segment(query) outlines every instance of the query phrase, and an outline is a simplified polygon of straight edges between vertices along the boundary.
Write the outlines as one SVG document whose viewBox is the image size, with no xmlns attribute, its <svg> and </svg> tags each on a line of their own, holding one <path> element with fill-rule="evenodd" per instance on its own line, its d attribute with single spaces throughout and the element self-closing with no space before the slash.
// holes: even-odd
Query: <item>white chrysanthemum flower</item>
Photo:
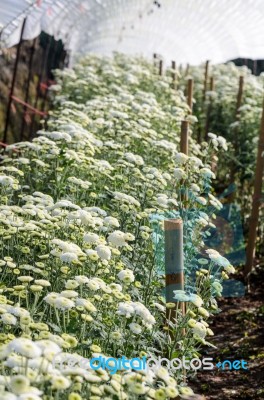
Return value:
<svg viewBox="0 0 264 400">
<path fill-rule="evenodd" d="M 161 195 L 158 195 L 156 200 L 160 207 L 162 207 L 167 208 L 168 206 L 168 199 L 167 195 L 163 194 L 159 194 Z"/>
<path fill-rule="evenodd" d="M 71 137 L 68 133 L 64 132 L 52 131 L 53 132 L 44 131 L 46 132 L 41 131 L 42 134 L 44 134 L 52 139 L 56 141 L 56 140 L 60 141 L 61 140 L 65 140 L 66 142 L 70 142 L 72 141 Z"/>
<path fill-rule="evenodd" d="M 227 142 L 225 138 L 221 136 L 218 136 L 217 139 L 221 147 L 226 151 L 228 150 L 228 147 Z"/>
<path fill-rule="evenodd" d="M 153 304 L 156 308 L 162 312 L 165 312 L 166 308 L 162 305 L 158 303 L 153 303 Z"/>
<path fill-rule="evenodd" d="M 187 176 L 184 170 L 180 168 L 175 168 L 174 171 L 174 176 L 175 178 L 180 180 L 181 179 L 186 179 L 187 177 Z"/>
<path fill-rule="evenodd" d="M 20 395 L 28 391 L 28 390 L 30 386 L 30 382 L 28 378 L 26 376 L 22 375 L 14 375 L 16 376 L 12 376 L 10 380 L 10 384 L 9 384 L 12 391 L 14 393 L 17 395 Z"/>
<path fill-rule="evenodd" d="M 133 304 L 135 314 L 140 316 L 145 324 L 150 325 L 154 325 L 156 321 L 155 320 L 155 319 L 150 312 L 142 303 L 136 302 Z"/>
<path fill-rule="evenodd" d="M 121 302 L 120 304 L 119 302 L 117 314 L 125 316 L 126 318 L 130 318 L 134 313 L 134 308 L 131 303 L 126 302 L 128 303 Z"/>
<path fill-rule="evenodd" d="M 99 257 L 96 251 L 92 249 L 89 249 L 85 251 L 87 255 L 90 259 L 94 261 L 98 260 Z"/>
<path fill-rule="evenodd" d="M 233 266 L 229 264 L 230 265 L 225 265 L 224 267 L 225 271 L 229 274 L 234 274 L 236 272 L 234 267 Z"/>
<path fill-rule="evenodd" d="M 46 280 L 42 279 L 38 279 L 37 281 L 36 279 L 34 283 L 37 285 L 44 286 L 42 287 L 47 287 L 51 286 L 50 282 Z"/>
<path fill-rule="evenodd" d="M 203 303 L 203 301 L 201 297 L 196 294 L 190 294 L 189 297 L 191 302 L 197 307 L 201 307 Z"/>
<path fill-rule="evenodd" d="M 190 185 L 190 189 L 196 193 L 200 192 L 201 190 L 199 186 L 197 184 L 193 183 Z"/>
<path fill-rule="evenodd" d="M 73 290 L 65 290 L 61 292 L 60 295 L 66 298 L 73 298 L 78 297 L 79 294 L 77 294 L 79 293 Z"/>
<path fill-rule="evenodd" d="M 55 304 L 55 299 L 56 301 L 59 296 L 59 294 L 57 293 L 52 292 L 48 294 L 46 294 L 48 295 L 44 297 L 44 299 L 46 302 L 47 303 L 51 306 L 54 306 Z"/>
<path fill-rule="evenodd" d="M 75 303 L 71 300 L 67 298 L 62 296 L 58 296 L 54 302 L 54 307 L 64 311 L 73 308 L 75 305 Z"/>
<path fill-rule="evenodd" d="M 51 377 L 52 387 L 53 389 L 58 390 L 64 390 L 70 387 L 71 383 L 70 380 L 65 377 L 61 375 L 62 376 L 55 376 Z"/>
<path fill-rule="evenodd" d="M 45 356 L 46 351 L 51 351 L 55 354 L 57 354 L 61 352 L 62 351 L 59 345 L 50 340 L 46 339 L 47 340 L 37 340 L 36 343 L 38 346 L 42 351 L 44 356 Z"/>
<path fill-rule="evenodd" d="M 79 306 L 83 306 L 86 310 L 90 312 L 95 312 L 96 310 L 96 308 L 89 300 L 85 299 L 80 298 L 76 299 L 76 305 Z"/>
<path fill-rule="evenodd" d="M 96 291 L 100 289 L 100 285 L 97 281 L 93 280 L 89 280 L 89 283 L 88 281 L 87 286 L 90 290 L 95 291 Z"/>
<path fill-rule="evenodd" d="M 1 175 L 0 176 L 0 185 L 5 186 L 12 186 L 14 184 L 15 180 L 11 176 Z"/>
<path fill-rule="evenodd" d="M 127 269 L 125 270 L 120 271 L 117 275 L 119 279 L 125 283 L 129 283 L 134 282 L 135 278 L 133 272 L 133 271 Z"/>
<path fill-rule="evenodd" d="M 110 260 L 111 258 L 111 251 L 109 247 L 102 244 L 103 245 L 98 245 L 95 249 L 99 257 L 103 260 Z"/>
<path fill-rule="evenodd" d="M 219 257 L 220 255 L 221 254 L 217 251 L 213 249 L 208 249 L 204 251 L 210 256 L 208 257 L 212 256 L 215 257 Z"/>
<path fill-rule="evenodd" d="M 207 331 L 206 332 L 206 327 L 200 322 L 196 322 L 196 323 L 192 329 L 194 334 L 197 335 L 202 338 L 205 338 Z"/>
<path fill-rule="evenodd" d="M 65 288 L 69 290 L 73 290 L 77 288 L 79 285 L 78 281 L 75 279 L 71 279 L 67 280 L 65 284 Z M 87 280 L 88 282 L 89 280 L 89 279 L 85 277 Z"/>
<path fill-rule="evenodd" d="M 209 312 L 203 307 L 198 307 L 198 313 L 205 318 L 208 318 L 209 316 Z"/>
<path fill-rule="evenodd" d="M 78 261 L 78 256 L 74 253 L 70 252 L 66 252 L 60 255 L 60 260 L 63 262 L 70 263 L 74 261 Z"/>
<path fill-rule="evenodd" d="M 197 157 L 193 156 L 192 156 L 190 157 L 189 158 L 189 163 L 195 167 L 202 167 L 203 165 L 202 161 Z"/>
<path fill-rule="evenodd" d="M 142 330 L 141 326 L 137 323 L 130 323 L 129 326 L 130 330 L 135 334 L 137 335 L 141 333 L 142 331 Z"/>
<path fill-rule="evenodd" d="M 30 340 L 26 338 L 17 338 L 13 340 L 8 344 L 8 348 L 10 351 L 14 351 L 25 357 L 29 358 L 33 358 L 38 357 L 40 356 L 42 352 L 38 345 Z"/>
<path fill-rule="evenodd" d="M 107 225 L 117 228 L 120 226 L 119 222 L 116 218 L 109 216 L 108 216 L 104 218 L 104 224 Z"/>
<path fill-rule="evenodd" d="M 5 325 L 16 325 L 17 321 L 17 318 L 11 314 L 10 314 L 6 312 L 7 313 L 2 314 L 0 318 L 0 319 L 3 323 Z"/>
<path fill-rule="evenodd" d="M 208 133 L 208 137 L 212 139 L 216 139 L 217 137 L 217 135 L 213 133 L 209 132 Z"/>
<path fill-rule="evenodd" d="M 17 400 L 17 396 L 15 394 L 8 392 L 4 391 L 6 392 L 1 392 L 1 400 Z"/>
<path fill-rule="evenodd" d="M 208 178 L 215 179 L 215 175 L 209 168 L 203 167 L 205 168 L 201 168 L 199 171 L 199 174 L 205 178 Z"/>
<path fill-rule="evenodd" d="M 85 210 L 78 210 L 77 214 L 79 219 L 80 219 L 83 225 L 93 226 L 95 225 L 95 221 L 94 218 L 91 213 Z"/>
<path fill-rule="evenodd" d="M 215 281 L 212 283 L 212 286 L 215 290 L 217 293 L 221 294 L 223 289 L 223 286 L 219 283 L 221 282 Z"/>
<path fill-rule="evenodd" d="M 174 299 L 175 299 L 181 302 L 190 301 L 190 296 L 186 294 L 187 293 L 183 290 L 176 290 L 172 291 L 174 292 Z"/>
<path fill-rule="evenodd" d="M 206 205 L 207 204 L 207 200 L 203 197 L 199 196 L 197 198 L 196 196 L 196 200 L 199 204 L 203 205 Z"/>
<path fill-rule="evenodd" d="M 97 243 L 98 243 L 100 239 L 98 235 L 94 233 L 86 233 L 83 238 L 85 242 L 90 244 Z"/>
<path fill-rule="evenodd" d="M 83 275 L 78 275 L 80 276 L 75 276 L 74 278 L 77 283 L 81 285 L 81 284 L 85 284 L 89 282 L 89 278 Z"/>
<path fill-rule="evenodd" d="M 118 247 L 126 246 L 127 242 L 126 244 L 125 237 L 125 233 L 121 231 L 117 230 L 109 234 L 108 239 L 109 242 L 115 246 Z"/>
<path fill-rule="evenodd" d="M 175 155 L 175 160 L 176 164 L 180 164 L 178 165 L 184 164 L 188 161 L 189 157 L 185 154 L 180 152 Z"/>
</svg>

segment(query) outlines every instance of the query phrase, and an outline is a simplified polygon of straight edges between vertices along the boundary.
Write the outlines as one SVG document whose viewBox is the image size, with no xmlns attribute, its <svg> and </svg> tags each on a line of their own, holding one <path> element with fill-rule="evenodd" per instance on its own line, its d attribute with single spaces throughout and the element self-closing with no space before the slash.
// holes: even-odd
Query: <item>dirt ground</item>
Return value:
<svg viewBox="0 0 264 400">
<path fill-rule="evenodd" d="M 258 265 L 252 274 L 250 280 L 250 290 L 244 297 L 238 298 L 225 298 L 218 301 L 222 312 L 214 317 L 210 326 L 215 334 L 211 341 L 217 348 L 204 351 L 203 355 L 211 357 L 217 362 L 230 359 L 230 361 L 244 359 L 248 364 L 248 370 L 242 370 L 232 371 L 215 369 L 211 371 L 201 371 L 192 381 L 190 386 L 206 400 L 240 400 L 264 399 L 264 287 L 264 264 L 262 260 L 263 265 Z"/>
</svg>

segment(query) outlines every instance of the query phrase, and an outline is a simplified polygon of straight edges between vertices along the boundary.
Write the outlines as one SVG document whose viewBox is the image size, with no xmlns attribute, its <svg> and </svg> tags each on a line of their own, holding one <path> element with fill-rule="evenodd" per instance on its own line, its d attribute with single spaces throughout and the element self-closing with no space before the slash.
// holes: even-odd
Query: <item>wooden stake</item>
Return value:
<svg viewBox="0 0 264 400">
<path fill-rule="evenodd" d="M 159 63 L 159 75 L 162 76 L 163 72 L 163 60 L 160 60 Z"/>
<path fill-rule="evenodd" d="M 25 93 L 25 97 L 24 99 L 25 103 L 28 103 L 29 97 L 30 83 L 32 79 L 32 72 L 33 60 L 35 49 L 37 39 L 35 38 L 33 41 L 30 51 L 29 63 L 28 68 L 28 75 L 26 85 Z M 22 123 L 21 127 L 20 136 L 20 141 L 22 141 L 24 137 L 24 131 L 26 119 L 27 106 L 24 106 L 23 111 Z"/>
<path fill-rule="evenodd" d="M 255 255 L 255 246 L 257 235 L 257 231 L 260 205 L 261 201 L 262 185 L 264 166 L 264 159 L 263 155 L 264 147 L 264 103 L 263 101 L 262 117 L 259 138 L 257 159 L 256 166 L 255 178 L 254 183 L 254 192 L 252 204 L 252 208 L 251 215 L 249 223 L 249 235 L 247 248 L 246 252 L 246 256 L 245 275 L 247 275 L 252 271 L 253 263 Z"/>
<path fill-rule="evenodd" d="M 208 104 L 206 120 L 205 131 L 205 139 L 207 142 L 208 138 L 209 127 L 210 121 L 210 117 L 212 106 L 212 98 L 210 98 L 209 104 Z M 214 91 L 214 78 L 213 75 L 210 79 L 210 91 Z"/>
<path fill-rule="evenodd" d="M 48 36 L 47 42 L 44 52 L 43 50 L 42 58 L 41 69 L 40 73 L 38 77 L 37 90 L 36 96 L 34 104 L 34 108 L 38 108 L 38 104 L 39 98 L 41 94 L 41 85 L 42 81 L 45 77 L 47 63 L 50 50 L 51 42 L 51 38 L 52 37 Z M 34 134 L 35 118 L 35 113 L 32 117 L 32 120 L 30 134 L 30 138 L 31 140 Z"/>
<path fill-rule="evenodd" d="M 175 72 L 172 72 L 172 85 L 173 89 L 176 89 L 177 87 L 176 82 L 176 62 L 174 61 L 172 61 L 172 68 Z"/>
<path fill-rule="evenodd" d="M 203 101 L 205 101 L 207 88 L 208 73 L 209 69 L 209 60 L 207 60 L 205 66 L 204 84 L 203 95 Z"/>
<path fill-rule="evenodd" d="M 181 124 L 181 133 L 180 148 L 180 152 L 184 153 L 184 154 L 188 155 L 188 151 L 189 133 L 189 125 L 188 121 L 184 120 L 183 120 Z"/>
<path fill-rule="evenodd" d="M 235 113 L 235 121 L 239 121 L 240 117 L 240 112 L 239 110 L 242 104 L 243 95 L 244 81 L 244 77 L 240 75 L 239 80 L 239 86 L 237 95 L 237 99 Z M 238 150 L 239 143 L 238 142 L 239 138 L 238 133 L 239 127 L 235 127 L 234 129 L 233 136 L 233 145 L 236 153 Z M 231 170 L 230 177 L 231 184 L 234 185 L 236 171 L 236 167 L 233 163 Z M 228 199 L 230 203 L 234 201 L 236 194 L 234 190 L 229 197 Z"/>
<path fill-rule="evenodd" d="M 167 309 L 167 316 L 170 320 L 175 319 L 176 313 L 176 305 L 177 301 L 174 297 L 174 290 L 184 290 L 184 274 L 183 251 L 183 223 L 181 219 L 171 219 L 164 221 L 165 239 L 165 262 L 166 296 L 166 302 L 175 303 L 175 309 Z"/>
<path fill-rule="evenodd" d="M 187 97 L 187 103 L 190 109 L 190 114 L 192 114 L 193 102 L 193 79 L 188 79 Z"/>
<path fill-rule="evenodd" d="M 155 69 L 156 67 L 157 55 L 155 52 L 153 55 L 153 63 Z"/>
<path fill-rule="evenodd" d="M 11 112 L 12 98 L 14 94 L 15 84 L 17 73 L 18 66 L 20 54 L 21 47 L 23 39 L 23 36 L 25 28 L 26 22 L 26 18 L 25 18 L 22 25 L 19 42 L 17 46 L 16 58 L 14 68 L 12 81 L 11 88 L 9 95 L 9 99 L 7 109 L 5 126 L 3 138 L 3 142 L 6 143 L 7 140 L 8 128 L 10 117 Z"/>
<path fill-rule="evenodd" d="M 236 113 L 235 117 L 237 121 L 239 118 L 239 113 L 240 115 L 239 108 L 241 107 L 243 95 L 244 82 L 244 78 L 245 77 L 241 76 L 239 78 L 239 87 L 237 95 Z"/>
</svg>

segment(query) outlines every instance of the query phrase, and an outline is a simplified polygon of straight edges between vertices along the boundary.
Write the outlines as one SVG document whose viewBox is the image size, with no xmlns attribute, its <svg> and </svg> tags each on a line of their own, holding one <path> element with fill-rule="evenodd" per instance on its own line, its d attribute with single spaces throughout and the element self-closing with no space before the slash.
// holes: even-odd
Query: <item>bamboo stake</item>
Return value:
<svg viewBox="0 0 264 400">
<path fill-rule="evenodd" d="M 254 192 L 252 204 L 252 209 L 251 213 L 248 243 L 246 252 L 246 256 L 245 275 L 247 275 L 252 271 L 253 263 L 255 255 L 255 246 L 257 235 L 257 231 L 261 198 L 262 189 L 262 185 L 264 166 L 264 158 L 263 154 L 264 150 L 264 101 L 263 104 L 261 124 L 259 138 L 257 159 L 256 166 L 255 178 L 254 183 Z"/>
<path fill-rule="evenodd" d="M 187 103 L 190 109 L 190 114 L 192 114 L 193 102 L 193 79 L 191 78 L 189 79 L 188 80 L 187 97 Z"/>
<path fill-rule="evenodd" d="M 209 60 L 207 60 L 205 66 L 204 84 L 203 93 L 203 101 L 205 101 L 207 88 L 208 73 L 209 69 Z"/>
</svg>

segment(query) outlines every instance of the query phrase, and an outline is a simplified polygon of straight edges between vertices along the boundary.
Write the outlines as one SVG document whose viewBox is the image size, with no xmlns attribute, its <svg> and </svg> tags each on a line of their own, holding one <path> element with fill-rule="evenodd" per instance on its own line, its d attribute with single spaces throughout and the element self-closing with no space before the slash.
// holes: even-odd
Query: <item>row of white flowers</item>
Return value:
<svg viewBox="0 0 264 400">
<path fill-rule="evenodd" d="M 48 129 L 40 131 L 32 142 L 21 142 L 7 147 L 0 170 L 0 230 L 1 234 L 0 257 L 1 282 L 0 291 L 0 357 L 2 368 L 0 378 L 0 400 L 28 400 L 135 399 L 140 398 L 162 400 L 179 396 L 186 398 L 193 393 L 183 380 L 183 371 L 177 370 L 172 373 L 162 367 L 155 371 L 120 371 L 113 375 L 102 369 L 95 370 L 82 368 L 82 360 L 100 355 L 127 358 L 157 355 L 196 357 L 201 345 L 210 345 L 206 337 L 213 335 L 207 320 L 211 314 L 218 312 L 216 297 L 221 295 L 221 279 L 227 279 L 233 268 L 226 259 L 214 250 L 203 251 L 203 239 L 214 226 L 210 219 L 222 205 L 212 192 L 211 181 L 215 177 L 210 166 L 212 156 L 221 148 L 226 149 L 226 141 L 221 137 L 213 136 L 210 142 L 199 145 L 191 137 L 189 157 L 179 152 L 179 136 L 181 120 L 187 117 L 192 125 L 196 120 L 189 115 L 183 92 L 171 89 L 169 77 L 159 78 L 148 63 L 143 60 L 116 55 L 112 60 L 90 56 L 79 63 L 73 70 L 57 71 L 57 85 L 53 87 L 55 106 L 48 122 Z M 196 274 L 195 285 L 192 291 L 175 291 L 175 301 L 188 301 L 187 315 L 183 315 L 179 306 L 177 313 L 177 324 L 166 322 L 166 309 L 174 308 L 174 303 L 166 303 L 163 295 L 164 279 L 158 268 L 163 220 L 167 216 L 180 216 L 184 222 L 184 250 L 186 274 L 186 288 Z M 63 367 L 53 363 L 54 356 L 72 354 L 79 366 L 73 368 L 64 361 Z"/>
</svg>

